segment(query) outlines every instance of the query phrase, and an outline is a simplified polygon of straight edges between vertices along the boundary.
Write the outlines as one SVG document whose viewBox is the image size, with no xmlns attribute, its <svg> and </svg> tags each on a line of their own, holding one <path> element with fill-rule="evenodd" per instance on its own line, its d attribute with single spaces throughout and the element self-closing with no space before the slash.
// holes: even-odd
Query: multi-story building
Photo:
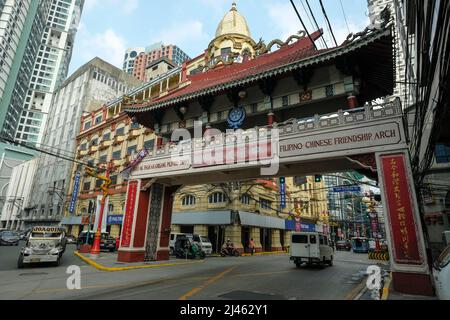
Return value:
<svg viewBox="0 0 450 320">
<path fill-rule="evenodd" d="M 5 203 L 2 208 L 0 220 L 0 228 L 5 228 L 11 230 L 20 230 L 23 211 L 24 206 L 29 200 L 32 185 L 38 163 L 38 158 L 23 163 L 13 168 L 5 199 Z"/>
<path fill-rule="evenodd" d="M 450 120 L 449 103 L 450 56 L 448 31 L 450 27 L 450 3 L 446 1 L 413 1 L 395 0 L 398 39 L 404 51 L 408 53 L 404 60 L 407 72 L 406 78 L 408 94 L 407 110 L 412 161 L 423 219 L 427 228 L 428 245 L 432 255 L 431 259 L 436 259 L 444 248 L 443 232 L 450 231 L 450 130 L 448 124 Z"/>
<path fill-rule="evenodd" d="M 167 45 L 167 46 L 162 43 L 158 43 L 146 48 L 145 52 L 142 52 L 135 57 L 133 63 L 133 69 L 132 74 L 139 79 L 144 81 L 148 78 L 146 75 L 146 71 L 148 67 L 152 62 L 157 61 L 163 58 L 166 58 L 173 62 L 176 66 L 180 66 L 186 61 L 190 60 L 189 56 L 181 49 L 175 45 Z M 130 59 L 131 55 L 128 50 L 126 54 L 126 59 L 124 60 Z M 128 67 L 130 64 L 128 61 Z"/>
<path fill-rule="evenodd" d="M 134 64 L 137 57 L 143 53 L 145 53 L 145 48 L 130 48 L 126 51 L 124 59 L 123 70 L 127 73 L 132 75 L 133 74 Z"/>
<path fill-rule="evenodd" d="M 231 240 L 237 248 L 244 250 L 248 245 L 250 239 L 254 239 L 257 251 L 279 251 L 289 246 L 290 231 L 295 230 L 294 216 L 300 212 L 303 228 L 310 230 L 315 230 L 317 224 L 327 224 L 326 194 L 323 182 L 315 182 L 313 177 L 304 177 L 302 182 L 298 183 L 296 178 L 286 178 L 286 207 L 281 209 L 281 198 L 280 187 L 277 181 L 272 179 L 264 179 L 214 185 L 191 186 L 180 189 L 175 196 L 172 220 L 172 232 L 193 233 L 208 236 L 212 243 L 214 252 L 218 252 L 227 239 Z"/>
<path fill-rule="evenodd" d="M 22 1 L 16 0 L 3 0 L 0 15 L 0 133 L 11 140 L 15 138 L 15 134 L 22 112 L 25 98 L 29 85 L 34 65 L 49 14 L 52 0 L 33 1 L 27 0 Z M 3 208 L 9 183 L 13 168 L 23 162 L 31 159 L 35 155 L 31 151 L 2 142 L 0 144 L 0 208 Z"/>
<path fill-rule="evenodd" d="M 22 114 L 23 106 L 26 94 L 28 90 L 33 68 L 35 63 L 41 41 L 49 15 L 52 2 L 51 0 L 43 1 L 21 1 L 9 0 L 4 3 L 4 7 L 1 13 L 1 20 L 6 22 L 0 27 L 1 73 L 0 87 L 1 92 L 0 109 L 2 134 L 10 138 L 14 138 L 18 125 L 18 121 Z"/>
<path fill-rule="evenodd" d="M 53 93 L 61 84 L 67 75 L 78 25 L 85 0 L 53 0 L 52 3 L 44 32 L 42 37 L 37 57 L 32 70 L 31 81 L 26 92 L 23 110 L 20 118 L 20 122 L 16 130 L 15 138 L 17 141 L 33 145 L 37 145 L 42 142 Z"/>
<path fill-rule="evenodd" d="M 399 33 L 403 21 L 399 20 L 397 16 L 397 11 L 395 7 L 395 0 L 368 0 L 368 10 L 369 16 L 372 26 L 376 26 L 382 23 L 382 14 L 385 9 L 391 16 L 391 20 L 394 24 L 393 32 L 394 32 L 396 41 L 394 43 L 396 55 L 396 81 L 393 95 L 390 99 L 400 98 L 403 104 L 403 107 L 406 108 L 407 98 L 407 85 L 405 84 L 406 68 L 405 57 L 406 52 L 411 55 L 411 52 L 405 51 L 405 47 L 401 44 Z"/>
<path fill-rule="evenodd" d="M 49 114 L 42 147 L 53 153 L 57 153 L 69 159 L 73 158 L 76 150 L 76 137 L 80 131 L 96 126 L 103 121 L 107 110 L 97 113 L 104 103 L 126 93 L 142 83 L 138 80 L 110 64 L 98 58 L 95 58 L 81 67 L 65 81 L 54 95 Z M 38 167 L 29 199 L 25 204 L 23 218 L 24 228 L 41 223 L 60 224 L 68 191 L 73 162 L 47 155 L 40 155 L 38 162 Z M 94 147 L 99 144 L 98 140 Z"/>
</svg>

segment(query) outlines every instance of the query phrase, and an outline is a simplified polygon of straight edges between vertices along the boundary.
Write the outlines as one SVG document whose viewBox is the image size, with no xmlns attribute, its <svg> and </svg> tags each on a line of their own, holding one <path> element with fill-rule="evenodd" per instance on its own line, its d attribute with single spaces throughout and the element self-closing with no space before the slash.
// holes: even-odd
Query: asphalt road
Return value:
<svg viewBox="0 0 450 320">
<path fill-rule="evenodd" d="M 337 252 L 334 266 L 323 268 L 317 267 L 297 269 L 287 255 L 275 255 L 235 258 L 208 258 L 204 263 L 154 269 L 147 269 L 109 273 L 99 271 L 87 265 L 73 255 L 74 246 L 69 246 L 60 267 L 43 266 L 31 267 L 19 270 L 16 265 L 20 247 L 0 247 L 0 300 L 28 299 L 47 300 L 53 299 L 146 300 L 256 300 L 343 300 L 351 297 L 362 280 L 361 274 L 372 264 L 366 256 L 345 252 Z M 67 290 L 66 281 L 69 276 L 66 272 L 68 266 L 80 265 L 82 290 Z"/>
</svg>

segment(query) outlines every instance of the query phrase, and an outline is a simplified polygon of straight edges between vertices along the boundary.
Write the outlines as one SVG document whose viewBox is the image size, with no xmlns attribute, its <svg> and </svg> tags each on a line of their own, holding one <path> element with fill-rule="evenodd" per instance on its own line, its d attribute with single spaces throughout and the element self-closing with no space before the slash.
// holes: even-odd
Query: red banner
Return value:
<svg viewBox="0 0 450 320">
<path fill-rule="evenodd" d="M 406 157 L 403 155 L 394 155 L 390 156 L 381 156 L 384 179 L 385 190 L 391 226 L 394 258 L 395 262 L 399 264 L 418 265 L 422 265 L 423 259 L 420 253 L 414 214 L 414 209 L 410 187 L 407 177 L 406 162 Z"/>
<path fill-rule="evenodd" d="M 131 243 L 133 225 L 135 213 L 136 200 L 137 196 L 139 183 L 137 181 L 129 182 L 128 189 L 127 197 L 126 206 L 125 218 L 123 226 L 122 239 L 121 247 L 129 248 Z"/>
</svg>

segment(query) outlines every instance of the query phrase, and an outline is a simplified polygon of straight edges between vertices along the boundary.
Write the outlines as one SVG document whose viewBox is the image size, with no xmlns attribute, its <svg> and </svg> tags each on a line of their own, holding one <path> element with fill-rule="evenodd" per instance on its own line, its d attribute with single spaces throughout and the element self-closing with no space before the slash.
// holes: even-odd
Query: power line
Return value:
<svg viewBox="0 0 450 320">
<path fill-rule="evenodd" d="M 304 23 L 302 18 L 301 17 L 295 4 L 293 1 L 294 0 L 290 0 L 291 3 L 302 25 L 310 40 L 313 45 L 315 50 L 317 50 L 317 47 L 314 40 L 313 40 Z"/>
<path fill-rule="evenodd" d="M 335 37 L 332 27 L 327 14 L 322 0 L 319 0 L 322 10 L 322 11 L 327 22 L 331 33 L 333 38 L 336 45 L 337 47 L 338 45 L 338 44 Z"/>
<path fill-rule="evenodd" d="M 27 144 L 18 142 L 12 139 L 8 138 L 4 136 L 0 136 L 0 141 L 6 142 L 27 149 L 43 154 L 49 155 L 51 156 L 77 164 L 88 167 L 93 167 L 88 164 L 84 162 L 80 161 L 79 161 L 74 158 L 67 157 L 59 154 L 55 154 L 45 150 L 35 147 L 31 146 Z M 101 168 L 96 168 L 99 169 Z"/>
<path fill-rule="evenodd" d="M 310 13 L 317 29 L 318 30 L 320 30 L 320 28 L 314 14 L 310 5 L 308 1 L 309 0 L 305 0 Z M 323 43 L 328 50 L 328 46 L 325 41 L 323 32 L 322 31 L 321 38 Z M 301 0 L 302 5 L 304 8 L 306 13 L 306 9 L 303 4 L 303 1 Z M 309 15 L 308 16 L 309 18 Z"/>
<path fill-rule="evenodd" d="M 344 8 L 342 1 L 343 0 L 340 0 L 340 3 L 344 18 L 349 34 L 351 33 L 351 30 L 350 30 L 346 14 Z"/>
</svg>

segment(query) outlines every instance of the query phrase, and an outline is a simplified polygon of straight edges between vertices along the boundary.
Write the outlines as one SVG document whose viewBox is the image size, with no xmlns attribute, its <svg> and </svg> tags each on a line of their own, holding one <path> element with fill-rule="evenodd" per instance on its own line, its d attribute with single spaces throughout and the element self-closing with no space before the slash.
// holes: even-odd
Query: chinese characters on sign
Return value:
<svg viewBox="0 0 450 320">
<path fill-rule="evenodd" d="M 127 200 L 126 206 L 125 219 L 123 226 L 123 230 L 121 247 L 125 247 L 129 248 L 131 243 L 132 231 L 134 219 L 135 211 L 136 199 L 138 191 L 139 184 L 137 181 L 129 182 Z"/>
<path fill-rule="evenodd" d="M 385 184 L 385 190 L 389 213 L 394 246 L 394 256 L 395 262 L 399 264 L 420 265 L 424 262 L 420 253 L 418 243 L 415 220 L 411 195 L 409 185 L 407 178 L 406 163 L 406 159 L 404 155 L 394 155 L 381 157 Z"/>
<path fill-rule="evenodd" d="M 81 178 L 81 173 L 79 172 L 77 172 L 75 178 L 74 184 L 74 188 L 71 201 L 70 203 L 69 212 L 70 214 L 74 214 L 79 191 L 80 182 Z"/>
</svg>

